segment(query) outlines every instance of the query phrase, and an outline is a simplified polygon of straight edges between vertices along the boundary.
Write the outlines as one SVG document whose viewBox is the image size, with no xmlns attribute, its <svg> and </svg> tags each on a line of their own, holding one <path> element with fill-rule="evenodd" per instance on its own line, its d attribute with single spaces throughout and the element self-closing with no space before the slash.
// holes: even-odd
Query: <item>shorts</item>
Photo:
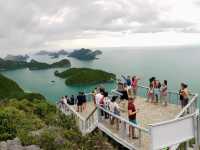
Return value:
<svg viewBox="0 0 200 150">
<path fill-rule="evenodd" d="M 160 96 L 160 92 L 159 89 L 154 89 L 154 95 Z"/>
<path fill-rule="evenodd" d="M 82 101 L 78 101 L 77 105 L 80 106 L 84 103 Z"/>
<path fill-rule="evenodd" d="M 137 125 L 137 120 L 135 119 L 129 119 L 130 122 Z"/>
</svg>

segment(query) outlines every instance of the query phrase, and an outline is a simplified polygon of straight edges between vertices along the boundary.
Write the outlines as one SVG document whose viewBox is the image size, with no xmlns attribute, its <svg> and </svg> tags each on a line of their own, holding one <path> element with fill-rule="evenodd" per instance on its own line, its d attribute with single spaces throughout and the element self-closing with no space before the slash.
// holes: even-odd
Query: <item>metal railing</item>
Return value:
<svg viewBox="0 0 200 150">
<path fill-rule="evenodd" d="M 68 104 L 59 105 L 59 104 L 58 102 L 57 106 L 61 111 L 63 113 L 66 115 L 73 115 L 74 119 L 75 118 L 77 125 L 79 128 L 79 129 L 83 135 L 84 135 L 93 131 L 97 126 L 97 108 L 95 107 L 86 118 L 82 116 L 78 111 L 77 113 L 77 109 L 76 106 L 77 102 L 75 101 L 74 105 L 70 105 L 67 103 Z M 89 92 L 87 95 L 86 93 L 87 100 L 90 100 L 91 96 L 92 96 Z"/>
<path fill-rule="evenodd" d="M 115 135 L 116 133 L 118 137 L 122 139 L 129 139 L 131 142 L 130 138 L 131 139 L 128 134 L 128 130 L 130 126 L 131 127 L 135 129 L 135 133 L 137 134 L 137 139 L 132 140 L 133 142 L 137 142 L 133 144 L 136 144 L 139 148 L 142 144 L 142 139 L 144 136 L 144 134 L 149 135 L 149 130 L 131 122 L 123 117 L 115 114 L 104 108 L 99 106 L 97 106 L 98 108 L 98 122 L 104 124 L 106 125 L 104 126 L 108 126 L 110 127 L 115 125 Z M 106 119 L 105 118 L 105 117 L 101 115 L 104 114 L 108 115 L 110 117 Z M 113 124 L 111 123 L 113 118 L 114 121 L 117 121 Z M 135 146 L 133 145 L 132 145 L 133 147 Z"/>
<path fill-rule="evenodd" d="M 194 112 L 198 111 L 198 94 L 196 94 L 190 93 L 189 96 L 189 103 L 183 108 L 182 109 L 175 118 L 175 120 L 190 114 L 196 113 Z M 169 104 L 173 104 L 178 106 L 181 105 L 180 96 L 179 92 L 172 91 L 168 91 L 167 98 Z M 137 91 L 137 95 L 135 96 L 139 96 L 142 97 L 147 98 L 147 95 L 149 88 L 145 86 L 139 85 Z M 111 91 L 113 92 L 113 93 L 120 96 L 122 94 L 115 89 Z M 179 143 L 178 145 L 173 146 L 173 149 L 177 149 L 179 147 Z M 144 130 L 141 130 L 139 126 L 135 127 L 135 128 L 139 130 L 140 132 Z M 162 98 L 163 97 L 160 97 L 160 102 Z M 121 117 L 118 117 L 118 119 L 121 119 Z M 141 137 L 138 138 L 140 138 L 140 142 L 139 143 L 141 142 Z"/>
<path fill-rule="evenodd" d="M 117 134 L 118 138 L 124 142 L 128 145 L 135 148 L 143 146 L 142 143 L 144 138 L 148 138 L 147 142 L 151 140 L 149 129 L 141 127 L 141 126 L 130 122 L 128 119 L 121 116 L 117 115 L 102 107 L 98 106 L 94 108 L 87 117 L 83 117 L 80 113 L 76 111 L 76 107 L 74 105 L 76 105 L 76 101 L 75 104 L 73 105 L 65 104 L 65 107 L 61 108 L 61 111 L 66 114 L 71 114 L 75 117 L 80 130 L 82 134 L 86 134 L 91 132 L 100 124 L 105 125 L 105 127 L 108 127 L 106 131 L 110 131 L 110 136 L 114 138 L 114 135 Z M 196 94 L 190 94 L 190 99 L 189 103 L 181 110 L 181 112 L 174 118 L 177 119 L 186 115 L 194 113 L 197 109 L 198 108 L 197 103 L 198 95 Z M 180 96 L 178 92 L 168 91 L 168 103 L 178 105 L 180 105 Z M 142 97 L 147 98 L 148 87 L 139 85 L 138 87 L 137 96 L 141 96 Z M 134 128 L 137 135 L 138 139 L 130 140 L 128 133 L 128 131 L 129 127 L 130 127 Z M 88 100 L 93 100 L 92 94 L 88 93 L 87 95 L 86 93 L 87 99 Z M 115 90 L 112 90 L 113 95 L 115 95 L 121 96 L 120 95 L 120 93 Z M 111 124 L 110 119 L 114 119 L 118 123 Z M 117 133 L 112 133 L 112 128 L 108 128 L 113 126 L 115 125 L 115 132 Z M 108 119 L 103 117 L 101 113 L 109 115 Z M 110 98 L 112 95 L 109 95 Z"/>
</svg>

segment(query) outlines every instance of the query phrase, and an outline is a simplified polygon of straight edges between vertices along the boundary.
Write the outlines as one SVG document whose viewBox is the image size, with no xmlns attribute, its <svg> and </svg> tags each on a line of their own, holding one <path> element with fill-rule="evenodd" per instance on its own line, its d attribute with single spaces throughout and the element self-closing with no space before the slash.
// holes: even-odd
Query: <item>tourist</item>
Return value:
<svg viewBox="0 0 200 150">
<path fill-rule="evenodd" d="M 157 85 L 157 82 L 156 77 L 151 77 L 149 80 L 150 84 L 154 85 L 153 86 L 154 89 Z"/>
<path fill-rule="evenodd" d="M 189 95 L 188 86 L 186 84 L 182 83 L 181 84 L 181 88 L 179 92 L 180 95 L 181 105 L 183 109 L 188 103 L 189 101 Z"/>
<path fill-rule="evenodd" d="M 160 84 L 159 80 L 155 80 L 154 83 L 154 96 L 156 101 L 154 102 L 157 103 L 158 103 L 160 99 L 160 94 L 161 82 Z"/>
<path fill-rule="evenodd" d="M 97 90 L 97 95 L 96 93 L 95 100 L 97 105 L 100 105 L 100 102 L 101 104 L 104 97 L 103 95 L 104 91 L 104 90 L 100 88 L 100 89 Z"/>
<path fill-rule="evenodd" d="M 96 100 L 96 104 L 101 107 L 104 108 L 104 91 L 105 93 L 104 89 L 100 88 L 97 93 L 95 98 Z M 104 112 L 105 111 L 101 110 L 101 116 L 104 116 Z"/>
<path fill-rule="evenodd" d="M 128 117 L 130 122 L 136 125 L 137 125 L 136 114 L 138 113 L 139 109 L 136 110 L 135 103 L 134 105 L 135 100 L 135 96 L 134 98 L 129 98 L 128 105 Z M 135 135 L 135 128 L 133 126 L 129 126 L 129 137 L 132 137 L 133 139 L 137 138 Z"/>
<path fill-rule="evenodd" d="M 147 102 L 151 102 L 152 103 L 154 99 L 154 91 L 153 84 L 151 83 L 148 90 L 147 95 Z"/>
<path fill-rule="evenodd" d="M 85 111 L 88 111 L 86 109 L 86 105 L 87 101 L 86 96 L 84 92 L 81 93 L 82 101 L 82 107 L 83 111 L 87 112 Z"/>
<path fill-rule="evenodd" d="M 128 100 L 128 88 L 126 83 L 124 83 L 123 88 L 122 87 L 121 91 L 118 91 L 122 94 L 120 98 L 123 102 L 123 100 Z"/>
<path fill-rule="evenodd" d="M 92 97 L 94 105 L 96 105 L 96 102 L 95 97 L 97 93 L 97 88 L 95 88 L 92 92 Z"/>
<path fill-rule="evenodd" d="M 120 104 L 121 104 L 123 109 L 125 110 L 126 108 L 126 101 L 124 100 L 128 100 L 129 95 L 128 97 L 128 90 L 127 85 L 125 82 L 121 91 L 118 91 L 121 93 L 120 100 Z"/>
<path fill-rule="evenodd" d="M 110 111 L 111 112 L 116 115 L 120 116 L 120 108 L 116 101 L 117 97 L 118 96 L 113 96 L 109 105 Z M 111 125 L 113 125 L 116 119 L 116 125 L 118 130 L 119 128 L 119 120 L 113 116 L 110 117 L 111 120 L 110 121 Z"/>
<path fill-rule="evenodd" d="M 71 95 L 70 100 L 70 104 L 73 105 L 75 104 L 75 100 L 74 95 Z"/>
<path fill-rule="evenodd" d="M 108 96 L 108 92 L 104 92 L 104 109 L 108 111 L 110 111 L 109 104 L 110 106 L 110 98 Z M 108 119 L 109 118 L 109 114 L 107 113 L 105 113 L 105 119 Z"/>
<path fill-rule="evenodd" d="M 117 91 L 122 91 L 124 86 L 124 84 L 119 78 L 117 81 Z"/>
<path fill-rule="evenodd" d="M 78 96 L 77 97 L 77 112 L 82 112 L 82 92 L 79 92 Z"/>
<path fill-rule="evenodd" d="M 137 94 L 138 85 L 138 81 L 141 79 L 136 76 L 133 76 L 132 79 L 132 83 L 131 84 L 134 96 L 138 95 Z"/>
<path fill-rule="evenodd" d="M 164 106 L 167 106 L 168 102 L 167 98 L 168 94 L 168 91 L 167 80 L 164 80 L 164 81 L 161 88 L 161 95 L 162 101 Z"/>
<path fill-rule="evenodd" d="M 127 86 L 127 91 L 129 96 L 131 96 L 131 81 L 132 83 L 130 76 L 124 77 L 126 76 L 121 75 L 122 78 L 124 79 Z"/>
<path fill-rule="evenodd" d="M 59 109 L 64 109 L 65 105 L 64 101 L 64 97 L 61 97 L 59 101 L 58 100 L 58 105 Z"/>
</svg>

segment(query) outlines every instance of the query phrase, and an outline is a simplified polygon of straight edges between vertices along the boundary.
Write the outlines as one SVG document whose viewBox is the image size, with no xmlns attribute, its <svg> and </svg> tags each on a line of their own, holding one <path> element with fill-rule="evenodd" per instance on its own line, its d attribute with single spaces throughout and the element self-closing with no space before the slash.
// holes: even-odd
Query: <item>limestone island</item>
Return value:
<svg viewBox="0 0 200 150">
<path fill-rule="evenodd" d="M 56 52 L 52 52 L 44 50 L 42 50 L 35 54 L 38 55 L 42 55 L 40 56 L 44 55 L 47 55 L 51 57 L 52 59 L 57 58 L 59 58 L 62 54 L 64 56 L 68 55 L 68 52 L 66 50 L 62 49 L 63 50 L 60 50 Z"/>
<path fill-rule="evenodd" d="M 95 84 L 109 82 L 114 82 L 112 81 L 116 80 L 116 75 L 112 73 L 110 73 L 100 70 L 93 69 L 87 68 L 71 68 L 67 70 L 60 73 L 57 71 L 55 71 L 55 75 L 61 78 L 66 79 L 65 82 L 66 85 L 80 85 Z"/>
<path fill-rule="evenodd" d="M 26 62 L 29 57 L 28 55 L 16 55 L 18 56 L 12 55 L 8 55 L 3 59 L 6 60 L 14 61 L 21 62 Z"/>
<path fill-rule="evenodd" d="M 0 70 L 14 70 L 18 69 L 29 68 L 31 70 L 37 70 L 46 69 L 57 68 L 70 67 L 71 65 L 70 61 L 68 59 L 64 59 L 60 61 L 50 64 L 36 61 L 37 60 L 32 60 L 29 62 L 16 61 L 6 60 L 0 58 Z"/>
<path fill-rule="evenodd" d="M 97 59 L 97 55 L 101 55 L 103 53 L 99 50 L 93 51 L 89 49 L 82 48 L 78 50 L 74 50 L 73 52 L 69 53 L 68 57 L 72 57 L 76 58 L 80 60 L 92 60 Z"/>
</svg>

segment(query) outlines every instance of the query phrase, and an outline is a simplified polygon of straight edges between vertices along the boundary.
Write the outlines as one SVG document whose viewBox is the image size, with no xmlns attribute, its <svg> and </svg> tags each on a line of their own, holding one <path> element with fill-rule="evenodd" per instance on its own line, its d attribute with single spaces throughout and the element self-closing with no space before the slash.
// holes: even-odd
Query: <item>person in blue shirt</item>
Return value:
<svg viewBox="0 0 200 150">
<path fill-rule="evenodd" d="M 121 75 L 123 79 L 124 79 L 127 86 L 131 86 L 131 80 L 130 76 L 124 77 L 126 76 Z"/>
<path fill-rule="evenodd" d="M 131 90 L 131 77 L 129 76 L 126 77 L 122 75 L 122 77 L 125 81 L 125 85 L 127 86 L 127 90 L 128 96 L 131 96 L 132 95 Z"/>
</svg>

